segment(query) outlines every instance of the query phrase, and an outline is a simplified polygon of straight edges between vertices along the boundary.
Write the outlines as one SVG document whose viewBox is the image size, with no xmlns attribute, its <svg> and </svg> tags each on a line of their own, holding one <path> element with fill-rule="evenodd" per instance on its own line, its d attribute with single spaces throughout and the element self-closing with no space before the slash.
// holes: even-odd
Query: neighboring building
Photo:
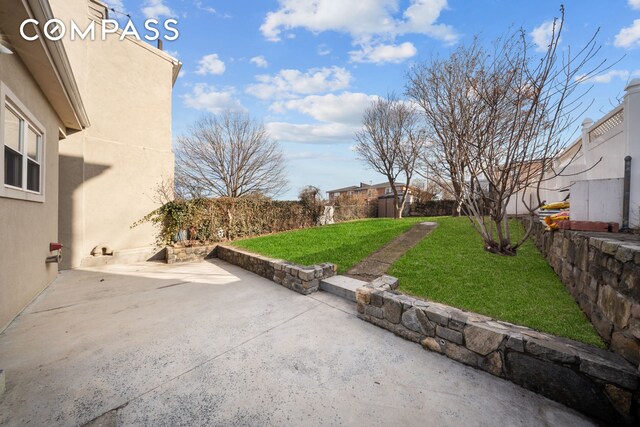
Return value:
<svg viewBox="0 0 640 427">
<path fill-rule="evenodd" d="M 392 195 L 393 193 L 392 187 L 386 182 L 378 184 L 368 184 L 360 182 L 359 186 L 353 186 L 327 191 L 329 197 L 329 201 L 332 203 L 340 196 L 352 196 L 361 197 L 366 200 L 373 200 L 379 198 L 377 197 Z M 400 193 L 404 190 L 405 186 L 397 183 L 396 187 L 399 193 Z"/>
<path fill-rule="evenodd" d="M 62 268 L 78 267 L 89 256 L 95 245 L 108 245 L 117 252 L 132 249 L 146 256 L 154 242 L 154 234 L 150 225 L 130 229 L 131 224 L 158 206 L 152 199 L 154 188 L 162 179 L 173 175 L 173 156 L 171 152 L 171 90 L 181 64 L 170 56 L 144 43 L 129 39 L 119 41 L 117 37 L 94 41 L 54 42 L 43 37 L 28 42 L 19 35 L 19 25 L 28 18 L 37 19 L 41 24 L 53 18 L 80 23 L 103 19 L 108 12 L 105 4 L 92 0 L 23 0 L 0 6 L 0 143 L 4 147 L 0 152 L 0 177 L 0 241 L 5 246 L 0 259 L 0 331 L 4 328 L 26 305 L 56 277 L 59 266 L 54 263 L 46 264 L 45 260 L 50 254 L 49 243 L 61 241 L 64 245 Z"/>
<path fill-rule="evenodd" d="M 640 79 L 634 79 L 628 84 L 622 104 L 594 123 L 590 118 L 583 121 L 581 137 L 559 155 L 554 164 L 554 169 L 563 173 L 543 183 L 541 194 L 541 199 L 549 203 L 562 200 L 570 195 L 571 206 L 570 211 L 571 219 L 623 223 L 623 181 L 625 166 L 625 157 L 631 156 L 630 195 L 630 207 L 629 224 L 631 228 L 640 228 L 640 119 Z M 522 203 L 522 192 L 512 197 L 508 206 L 508 214 L 521 214 L 527 212 Z M 527 190 L 523 195 L 529 203 L 535 203 L 536 198 L 531 190 Z"/>
</svg>

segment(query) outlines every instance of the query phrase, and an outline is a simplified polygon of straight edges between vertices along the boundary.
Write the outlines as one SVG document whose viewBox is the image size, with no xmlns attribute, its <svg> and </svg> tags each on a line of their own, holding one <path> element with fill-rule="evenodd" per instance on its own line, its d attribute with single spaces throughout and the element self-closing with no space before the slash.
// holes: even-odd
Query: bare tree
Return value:
<svg viewBox="0 0 640 427">
<path fill-rule="evenodd" d="M 421 204 L 436 199 L 439 193 L 440 189 L 436 182 L 431 180 L 423 179 L 417 179 L 413 181 L 412 190 L 411 190 L 414 197 L 415 203 Z"/>
<path fill-rule="evenodd" d="M 178 139 L 176 154 L 176 188 L 179 193 L 191 197 L 206 197 L 215 196 L 238 197 L 255 194 L 260 194 L 272 197 L 280 193 L 286 188 L 287 182 L 285 174 L 283 155 L 277 142 L 270 138 L 264 126 L 244 113 L 226 111 L 220 114 L 206 116 L 195 123 L 187 134 Z"/>
<path fill-rule="evenodd" d="M 411 180 L 420 162 L 420 156 L 425 144 L 425 135 L 419 123 L 419 116 L 414 106 L 408 102 L 397 99 L 394 95 L 390 95 L 385 99 L 378 99 L 372 102 L 364 113 L 362 130 L 358 131 L 355 136 L 357 143 L 355 149 L 360 159 L 373 169 L 386 176 L 394 196 L 394 218 L 401 218 L 404 209 Z M 404 179 L 401 192 L 398 189 L 399 179 Z"/>
<path fill-rule="evenodd" d="M 170 176 L 163 174 L 159 182 L 154 189 L 151 199 L 154 202 L 160 205 L 164 205 L 175 200 L 180 200 L 181 198 L 175 190 L 174 179 Z"/>
<path fill-rule="evenodd" d="M 497 40 L 492 49 L 481 47 L 477 39 L 468 46 L 461 46 L 447 60 L 435 60 L 412 69 L 408 76 L 407 94 L 421 107 L 430 144 L 424 156 L 429 172 L 455 195 L 460 207 L 469 217 L 474 227 L 482 236 L 486 250 L 512 256 L 530 234 L 537 209 L 542 202 L 540 195 L 543 183 L 561 175 L 565 169 L 554 168 L 554 160 L 566 146 L 568 133 L 575 122 L 575 114 L 581 107 L 584 92 L 577 92 L 581 80 L 603 69 L 601 63 L 591 69 L 586 68 L 598 51 L 594 38 L 574 56 L 570 48 L 560 52 L 558 47 L 564 22 L 564 9 L 560 9 L 562 18 L 554 20 L 552 36 L 545 52 L 541 54 L 533 53 L 523 30 Z M 524 235 L 513 242 L 506 212 L 509 200 L 520 195 L 531 220 Z M 525 188 L 537 196 L 533 202 L 524 198 Z"/>
</svg>

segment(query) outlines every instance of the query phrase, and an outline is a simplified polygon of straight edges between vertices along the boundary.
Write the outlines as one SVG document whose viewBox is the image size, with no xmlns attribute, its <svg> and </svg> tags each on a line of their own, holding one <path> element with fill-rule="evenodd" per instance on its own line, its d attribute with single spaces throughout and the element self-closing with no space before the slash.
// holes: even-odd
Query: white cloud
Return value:
<svg viewBox="0 0 640 427">
<path fill-rule="evenodd" d="M 270 135 L 280 141 L 288 142 L 311 143 L 324 144 L 329 143 L 352 142 L 354 137 L 355 130 L 352 126 L 338 123 L 316 124 L 297 124 L 282 122 L 270 122 L 265 125 Z"/>
<path fill-rule="evenodd" d="M 184 105 L 194 109 L 208 111 L 214 113 L 219 113 L 227 109 L 235 111 L 244 111 L 245 109 L 239 101 L 234 98 L 235 90 L 231 88 L 221 90 L 217 90 L 214 86 L 210 86 L 205 84 L 196 84 L 191 92 L 182 96 Z"/>
<path fill-rule="evenodd" d="M 550 45 L 554 31 L 554 26 L 555 25 L 553 20 L 549 20 L 551 21 L 546 21 L 532 30 L 531 35 L 533 41 L 536 46 L 536 51 L 541 52 L 547 51 L 549 45 Z M 557 31 L 556 27 L 555 31 Z"/>
<path fill-rule="evenodd" d="M 451 26 L 443 24 L 437 24 L 436 22 L 441 12 L 447 8 L 447 0 L 413 0 L 411 4 L 406 10 L 403 15 L 405 19 L 398 27 L 398 33 L 422 33 L 436 39 L 444 41 L 447 44 L 453 44 L 458 40 L 459 36 Z"/>
<path fill-rule="evenodd" d="M 146 18 L 158 18 L 163 16 L 169 17 L 174 15 L 173 11 L 166 5 L 164 4 L 164 0 L 146 0 L 146 1 L 141 9 L 142 12 Z"/>
<path fill-rule="evenodd" d="M 617 35 L 615 36 L 614 45 L 618 47 L 629 48 L 636 47 L 640 45 L 640 19 L 636 19 L 630 27 L 626 27 L 621 29 Z"/>
<path fill-rule="evenodd" d="M 203 3 L 202 1 L 197 1 L 194 3 L 197 9 L 213 14 L 217 14 L 217 13 L 216 9 Z"/>
<path fill-rule="evenodd" d="M 628 2 L 629 6 L 633 9 L 640 10 L 640 0 L 628 0 Z"/>
<path fill-rule="evenodd" d="M 271 105 L 270 111 L 278 113 L 285 113 L 289 111 L 296 111 L 315 119 L 316 123 L 305 123 L 301 124 L 276 121 L 271 122 L 266 125 L 271 134 L 276 138 L 282 141 L 304 143 L 315 143 L 320 144 L 353 142 L 355 132 L 361 128 L 361 121 L 365 110 L 378 96 L 361 93 L 344 92 L 340 94 L 312 95 L 298 99 L 276 102 Z"/>
<path fill-rule="evenodd" d="M 375 46 L 363 46 L 361 50 L 351 51 L 349 53 L 352 62 L 360 62 L 381 64 L 386 62 L 395 63 L 399 63 L 416 55 L 417 50 L 413 44 L 409 42 L 405 42 L 399 45 L 387 44 L 382 44 Z"/>
<path fill-rule="evenodd" d="M 303 28 L 314 33 L 333 31 L 351 34 L 354 44 L 359 45 L 377 40 L 376 45 L 382 40 L 392 41 L 396 36 L 409 33 L 423 34 L 452 45 L 460 38 L 452 26 L 436 23 L 442 11 L 447 8 L 447 0 L 411 0 L 410 5 L 403 11 L 398 0 L 315 0 L 312 5 L 309 0 L 279 0 L 279 8 L 267 14 L 260 29 L 265 38 L 271 41 L 281 41 L 282 32 L 298 28 Z"/>
<path fill-rule="evenodd" d="M 325 44 L 321 44 L 317 46 L 317 51 L 318 55 L 323 56 L 325 56 L 331 53 L 333 51 Z"/>
<path fill-rule="evenodd" d="M 632 72 L 625 70 L 610 70 L 604 73 L 597 75 L 589 77 L 584 75 L 577 76 L 575 80 L 579 82 L 598 83 L 609 83 L 615 79 L 619 79 L 623 81 L 627 81 L 631 77 L 640 76 L 640 69 Z"/>
<path fill-rule="evenodd" d="M 103 0 L 111 10 L 112 7 L 116 12 L 127 13 L 127 11 L 124 5 L 122 0 Z"/>
<path fill-rule="evenodd" d="M 196 70 L 196 74 L 204 75 L 208 74 L 219 75 L 223 74 L 226 68 L 224 62 L 220 60 L 217 54 L 209 54 L 202 57 L 198 63 L 198 69 Z"/>
<path fill-rule="evenodd" d="M 265 57 L 261 55 L 259 56 L 251 57 L 250 62 L 256 65 L 257 67 L 262 68 L 267 68 L 268 66 L 268 62 L 265 58 Z"/>
<path fill-rule="evenodd" d="M 369 95 L 362 93 L 344 92 L 341 94 L 313 95 L 298 99 L 274 102 L 270 108 L 272 112 L 282 113 L 288 110 L 294 110 L 307 115 L 321 122 L 332 122 L 360 126 L 365 109 L 378 97 L 374 95 Z"/>
<path fill-rule="evenodd" d="M 315 33 L 326 31 L 346 32 L 358 37 L 369 34 L 375 34 L 381 31 L 388 32 L 394 28 L 390 18 L 390 12 L 397 7 L 397 0 L 371 0 L 364 2 L 357 0 L 318 0 L 311 6 L 307 0 L 279 0 L 279 7 L 277 11 L 268 13 L 260 29 L 263 34 L 268 40 L 275 41 L 280 40 L 282 31 L 301 27 Z"/>
<path fill-rule="evenodd" d="M 310 69 L 305 72 L 294 69 L 285 69 L 280 71 L 274 75 L 259 75 L 255 77 L 258 83 L 247 86 L 246 92 L 261 99 L 284 98 L 290 98 L 296 95 L 304 95 L 324 93 L 339 90 L 348 87 L 351 80 L 351 74 L 344 68 L 335 66 L 328 68 L 318 68 Z"/>
</svg>

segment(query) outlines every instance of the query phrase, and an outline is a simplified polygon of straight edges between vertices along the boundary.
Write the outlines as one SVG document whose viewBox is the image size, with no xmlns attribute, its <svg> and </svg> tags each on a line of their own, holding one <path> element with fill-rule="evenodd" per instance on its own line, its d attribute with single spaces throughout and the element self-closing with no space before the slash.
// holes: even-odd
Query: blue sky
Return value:
<svg viewBox="0 0 640 427">
<path fill-rule="evenodd" d="M 106 0 L 109 5 L 128 14 L 138 24 L 148 17 L 177 18 L 180 37 L 174 42 L 165 42 L 164 48 L 183 62 L 182 73 L 173 88 L 173 139 L 186 132 L 193 121 L 205 114 L 228 108 L 246 111 L 266 125 L 272 136 L 279 141 L 286 156 L 291 189 L 281 198 L 295 198 L 300 188 L 309 184 L 318 186 L 324 191 L 363 182 L 383 182 L 384 177 L 370 170 L 356 158 L 351 149 L 363 110 L 377 96 L 383 96 L 390 92 L 404 93 L 406 71 L 414 64 L 434 56 L 446 57 L 460 43 L 469 42 L 476 33 L 487 43 L 510 29 L 524 28 L 533 43 L 543 44 L 553 18 L 559 15 L 560 2 L 503 0 L 258 0 Z M 635 76 L 640 77 L 640 0 L 611 0 L 607 1 L 566 1 L 565 28 L 561 42 L 563 49 L 582 47 L 599 27 L 598 44 L 603 46 L 597 58 L 616 65 L 584 84 L 594 102 L 586 115 L 596 120 L 610 110 L 623 95 L 626 82 Z"/>
</svg>

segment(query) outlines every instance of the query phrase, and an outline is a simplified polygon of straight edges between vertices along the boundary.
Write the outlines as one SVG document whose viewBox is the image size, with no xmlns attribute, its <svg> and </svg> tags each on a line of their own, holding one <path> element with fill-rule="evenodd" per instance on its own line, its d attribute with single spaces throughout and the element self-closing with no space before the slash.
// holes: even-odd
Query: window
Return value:
<svg viewBox="0 0 640 427">
<path fill-rule="evenodd" d="M 393 194 L 393 191 L 391 187 L 386 187 L 385 190 L 385 194 L 388 195 Z"/>
<path fill-rule="evenodd" d="M 3 170 L 1 175 L 3 180 L 0 190 L 0 197 L 14 198 L 35 201 L 44 201 L 43 184 L 44 137 L 42 128 L 26 109 L 12 94 L 4 84 L 0 88 L 0 143 L 2 147 L 0 163 Z"/>
<path fill-rule="evenodd" d="M 22 150 L 20 138 L 22 133 L 21 126 L 21 119 L 10 109 L 5 106 L 4 135 L 4 169 L 5 167 L 4 184 L 16 187 L 22 187 Z"/>
</svg>

